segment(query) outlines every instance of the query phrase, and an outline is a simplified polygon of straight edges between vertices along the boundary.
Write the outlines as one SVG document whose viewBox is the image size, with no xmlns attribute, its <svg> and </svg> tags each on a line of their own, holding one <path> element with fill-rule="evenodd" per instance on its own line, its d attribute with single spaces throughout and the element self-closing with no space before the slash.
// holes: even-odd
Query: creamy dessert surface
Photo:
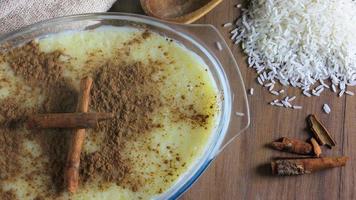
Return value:
<svg viewBox="0 0 356 200">
<path fill-rule="evenodd" d="M 165 192 L 199 160 L 211 141 L 219 113 L 218 91 L 213 78 L 207 67 L 199 57 L 174 41 L 148 31 L 124 27 L 119 28 L 103 27 L 92 31 L 65 32 L 38 39 L 8 52 L 3 52 L 0 58 L 0 118 L 2 125 L 0 129 L 0 199 L 150 199 Z M 63 172 L 71 130 L 29 130 L 25 128 L 26 117 L 34 113 L 61 112 L 75 112 L 80 79 L 90 75 L 94 80 L 91 96 L 90 112 L 114 112 L 115 120 L 101 122 L 98 129 L 87 130 L 81 161 L 79 191 L 73 195 L 64 191 Z"/>
</svg>

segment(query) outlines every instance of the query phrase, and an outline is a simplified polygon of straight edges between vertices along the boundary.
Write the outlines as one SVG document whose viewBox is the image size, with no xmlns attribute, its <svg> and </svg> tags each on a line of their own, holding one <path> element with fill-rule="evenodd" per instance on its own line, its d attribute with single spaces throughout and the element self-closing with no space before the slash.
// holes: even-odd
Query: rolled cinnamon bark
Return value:
<svg viewBox="0 0 356 200">
<path fill-rule="evenodd" d="M 323 158 L 312 158 L 292 159 L 288 158 L 286 159 L 280 158 L 271 162 L 272 173 L 278 175 L 284 176 L 293 175 L 299 175 L 308 174 L 317 171 L 325 169 L 343 166 L 345 165 L 348 159 L 348 157 L 325 157 Z"/>
<path fill-rule="evenodd" d="M 313 147 L 313 151 L 316 157 L 320 157 L 320 156 L 322 152 L 322 151 L 319 144 L 318 143 L 315 138 L 311 138 L 310 140 L 310 144 L 311 143 Z"/>
<path fill-rule="evenodd" d="M 53 128 L 95 128 L 98 126 L 98 122 L 104 120 L 108 119 L 113 118 L 113 113 L 49 113 L 47 114 L 38 114 L 30 116 L 26 126 L 30 129 Z"/>
<path fill-rule="evenodd" d="M 271 147 L 277 150 L 289 152 L 298 154 L 307 155 L 313 153 L 313 146 L 310 144 L 301 140 L 290 138 L 284 137 L 272 143 L 271 142 Z"/>
<path fill-rule="evenodd" d="M 70 193 L 75 193 L 78 188 L 79 176 L 80 156 L 85 137 L 85 129 L 76 129 L 74 132 L 69 149 L 65 169 L 65 177 L 67 188 Z M 89 107 L 90 93 L 91 88 L 93 80 L 89 76 L 81 80 L 80 86 L 80 90 L 77 107 L 77 112 L 87 112 Z"/>
</svg>

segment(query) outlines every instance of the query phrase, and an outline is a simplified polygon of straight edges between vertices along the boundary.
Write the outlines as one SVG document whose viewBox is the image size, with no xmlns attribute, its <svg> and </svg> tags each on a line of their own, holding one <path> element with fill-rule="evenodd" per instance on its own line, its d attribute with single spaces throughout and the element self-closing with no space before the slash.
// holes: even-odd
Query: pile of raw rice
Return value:
<svg viewBox="0 0 356 200">
<path fill-rule="evenodd" d="M 231 39 L 237 44 L 241 44 L 244 51 L 248 56 L 248 64 L 256 70 L 259 75 L 257 79 L 260 84 L 266 86 L 272 94 L 279 95 L 274 86 L 277 81 L 283 85 L 301 88 L 304 95 L 309 96 L 318 96 L 326 89 L 330 89 L 340 96 L 344 94 L 354 95 L 351 91 L 347 91 L 347 86 L 356 86 L 356 3 L 352 0 L 251 0 L 248 9 L 242 8 L 242 16 L 237 20 L 234 28 L 231 32 Z M 276 101 L 270 103 L 275 106 Z M 226 27 L 232 23 L 226 23 Z"/>
</svg>

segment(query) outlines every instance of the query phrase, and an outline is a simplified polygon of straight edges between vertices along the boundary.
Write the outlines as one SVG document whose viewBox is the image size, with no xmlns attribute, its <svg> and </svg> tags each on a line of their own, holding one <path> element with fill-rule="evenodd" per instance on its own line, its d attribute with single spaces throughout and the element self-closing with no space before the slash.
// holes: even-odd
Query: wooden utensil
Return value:
<svg viewBox="0 0 356 200">
<path fill-rule="evenodd" d="M 223 1 L 221 0 L 140 0 L 142 7 L 146 14 L 163 20 L 172 22 L 189 24 L 197 20 L 206 14 Z"/>
</svg>

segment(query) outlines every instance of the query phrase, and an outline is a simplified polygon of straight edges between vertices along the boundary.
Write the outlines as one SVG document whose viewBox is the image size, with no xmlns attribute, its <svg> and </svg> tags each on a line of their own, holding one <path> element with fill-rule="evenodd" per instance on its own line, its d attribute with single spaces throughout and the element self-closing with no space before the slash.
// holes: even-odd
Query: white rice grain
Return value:
<svg viewBox="0 0 356 200">
<path fill-rule="evenodd" d="M 316 96 L 320 96 L 320 95 L 317 91 L 313 89 L 312 91 L 312 95 Z"/>
<path fill-rule="evenodd" d="M 279 96 L 279 92 L 273 90 L 271 91 L 269 92 L 274 95 Z"/>
<path fill-rule="evenodd" d="M 274 87 L 274 84 L 269 87 L 269 91 L 272 91 Z"/>
<path fill-rule="evenodd" d="M 297 105 L 293 105 L 293 109 L 302 109 L 302 106 Z"/>
<path fill-rule="evenodd" d="M 220 51 L 224 50 L 223 49 L 223 48 L 220 42 L 217 41 L 216 44 L 217 49 Z"/>
<path fill-rule="evenodd" d="M 328 114 L 331 112 L 331 109 L 328 104 L 323 104 L 323 111 Z"/>
<path fill-rule="evenodd" d="M 320 89 L 315 92 L 319 95 L 318 96 L 320 96 L 320 94 L 324 91 L 324 87 L 321 87 Z"/>
<path fill-rule="evenodd" d="M 279 107 L 283 107 L 285 106 L 281 103 L 277 103 L 279 102 L 275 103 L 274 104 L 274 105 Z"/>
<path fill-rule="evenodd" d="M 249 90 L 249 94 L 252 96 L 254 93 L 254 88 L 250 88 Z"/>
<path fill-rule="evenodd" d="M 286 108 L 289 108 L 293 106 L 287 101 L 284 100 L 280 102 L 283 104 Z"/>
<path fill-rule="evenodd" d="M 333 92 L 336 93 L 337 91 L 336 87 L 333 83 L 331 87 Z"/>
<path fill-rule="evenodd" d="M 232 23 L 230 22 L 223 24 L 223 27 L 228 27 L 232 26 Z"/>
<path fill-rule="evenodd" d="M 323 86 L 325 85 L 320 85 L 316 87 L 315 90 L 317 91 L 325 87 Z"/>
<path fill-rule="evenodd" d="M 311 97 L 311 95 L 308 91 L 304 90 L 303 93 L 305 96 L 310 97 Z"/>
<path fill-rule="evenodd" d="M 296 99 L 296 96 L 292 96 L 291 99 L 290 97 L 288 101 L 291 102 Z"/>
<path fill-rule="evenodd" d="M 273 83 L 268 83 L 263 86 L 268 87 L 269 87 L 273 85 Z"/>
<path fill-rule="evenodd" d="M 326 84 L 325 83 L 322 79 L 321 79 L 319 80 L 320 84 L 321 84 L 326 88 L 331 88 Z"/>
<path fill-rule="evenodd" d="M 235 112 L 236 117 L 237 116 L 241 116 L 241 117 L 245 115 L 244 113 L 239 112 Z"/>
<path fill-rule="evenodd" d="M 354 95 L 354 92 L 350 91 L 345 91 L 346 94 L 352 96 Z"/>
</svg>

